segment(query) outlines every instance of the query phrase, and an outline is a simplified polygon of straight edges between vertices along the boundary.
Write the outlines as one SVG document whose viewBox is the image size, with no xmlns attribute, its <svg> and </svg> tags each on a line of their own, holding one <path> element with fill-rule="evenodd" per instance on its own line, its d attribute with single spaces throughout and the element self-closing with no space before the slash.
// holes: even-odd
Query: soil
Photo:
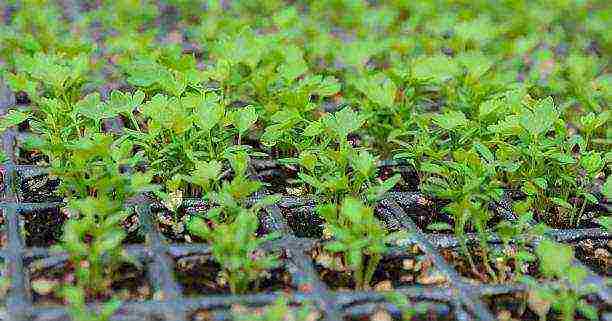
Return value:
<svg viewBox="0 0 612 321">
<path fill-rule="evenodd" d="M 577 243 L 574 247 L 576 257 L 583 263 L 596 273 L 603 276 L 610 277 L 612 276 L 612 260 L 611 255 L 612 241 L 606 240 L 584 240 Z"/>
<path fill-rule="evenodd" d="M 26 236 L 25 237 L 27 247 L 48 247 L 58 243 L 61 237 L 63 225 L 66 220 L 66 216 L 57 208 L 53 208 L 49 209 L 37 210 L 23 212 L 22 216 L 23 218 Z"/>
<path fill-rule="evenodd" d="M 387 311 L 385 307 L 381 305 L 376 308 L 375 312 L 370 315 L 366 316 L 354 317 L 345 316 L 342 320 L 349 321 L 403 321 L 407 319 L 402 319 L 399 315 L 394 316 L 393 314 Z M 447 321 L 456 320 L 452 312 L 446 315 L 439 314 L 438 312 L 430 310 L 423 314 L 418 314 L 413 316 L 410 320 L 415 321 Z"/>
<path fill-rule="evenodd" d="M 183 243 L 187 241 L 189 236 L 185 229 L 185 225 L 183 219 L 186 215 L 183 209 L 179 209 L 177 215 L 164 208 L 158 208 L 156 209 L 152 209 L 152 212 L 154 224 L 156 224 L 158 229 L 167 240 L 172 243 Z"/>
<path fill-rule="evenodd" d="M 418 251 L 399 257 L 385 257 L 380 261 L 370 284 L 374 290 L 391 290 L 398 287 L 416 285 L 442 285 L 446 284 L 448 280 L 433 266 L 433 262 Z M 311 253 L 313 258 L 315 267 L 322 281 L 326 283 L 329 288 L 333 290 L 355 290 L 355 284 L 351 272 L 346 269 L 343 264 L 342 256 L 338 254 L 333 255 L 317 249 Z"/>
<path fill-rule="evenodd" d="M 486 268 L 483 263 L 483 258 L 484 254 L 481 249 L 471 246 L 469 250 L 474 262 L 476 270 L 472 269 L 466 256 L 461 253 L 459 249 L 444 249 L 440 250 L 441 254 L 449 264 L 453 266 L 462 276 L 472 280 L 477 283 L 505 283 L 514 282 L 518 276 L 513 259 L 504 264 L 495 264 L 490 261 L 490 265 L 498 279 L 497 281 L 488 273 Z M 536 278 L 540 275 L 537 262 L 531 262 L 522 267 L 523 273 Z M 495 255 L 492 249 L 489 255 L 489 260 L 493 262 Z M 504 251 L 515 251 L 516 249 L 512 247 L 504 249 Z"/>
<path fill-rule="evenodd" d="M 431 229 L 428 227 L 433 223 L 445 223 L 452 227 L 454 223 L 452 218 L 440 210 L 447 204 L 426 199 L 423 198 L 417 205 L 410 208 L 403 208 L 406 212 L 420 229 L 425 232 L 435 234 L 444 233 L 444 234 L 452 232 L 449 230 L 443 230 L 443 231 Z"/>
<path fill-rule="evenodd" d="M 141 244 L 145 242 L 145 234 L 140 224 L 139 217 L 137 213 L 133 213 L 125 219 L 122 223 L 123 228 L 127 232 L 127 236 L 123 242 L 125 244 Z"/>
<path fill-rule="evenodd" d="M 198 204 L 196 205 L 181 206 L 177 211 L 176 215 L 164 207 L 160 206 L 152 209 L 152 213 L 154 217 L 154 222 L 157 226 L 158 229 L 167 241 L 171 243 L 205 243 L 207 241 L 193 234 L 186 230 L 186 225 L 188 220 L 191 215 L 204 215 L 209 208 L 210 207 Z M 269 233 L 269 231 L 265 231 L 261 223 L 256 233 L 258 237 Z M 259 215 L 263 215 L 266 213 L 260 212 Z M 212 221 L 208 221 L 212 227 Z"/>
<path fill-rule="evenodd" d="M 17 152 L 16 164 L 21 165 L 35 165 L 48 166 L 49 162 L 48 157 L 42 154 L 41 152 L 32 150 L 27 150 L 20 148 Z"/>
<path fill-rule="evenodd" d="M 419 190 L 419 178 L 416 172 L 407 166 L 382 166 L 378 168 L 377 175 L 379 179 L 384 180 L 383 181 L 391 177 L 396 174 L 400 174 L 402 178 L 398 184 L 394 187 L 393 191 L 404 192 L 414 192 Z"/>
<path fill-rule="evenodd" d="M 30 289 L 32 289 L 33 300 L 35 304 L 46 305 L 64 305 L 65 303 L 61 297 L 58 290 L 61 285 L 67 283 L 73 283 L 75 280 L 74 270 L 69 263 L 42 270 L 29 271 L 30 275 Z M 152 299 L 152 292 L 144 271 L 133 265 L 128 263 L 123 263 L 117 270 L 115 277 L 111 284 L 111 290 L 107 293 L 103 294 L 96 298 L 89 298 L 88 302 L 103 301 L 108 300 L 112 295 L 116 295 L 123 301 L 142 301 Z"/>
<path fill-rule="evenodd" d="M 49 247 L 53 245 L 58 244 L 61 239 L 63 232 L 63 224 L 66 222 L 67 218 L 59 208 L 46 209 L 29 211 L 24 211 L 22 217 L 24 222 L 26 247 Z M 123 243 L 126 244 L 139 244 L 145 242 L 145 236 L 139 225 L 137 214 L 131 214 L 122 224 L 127 233 L 126 238 Z"/>
<path fill-rule="evenodd" d="M 318 215 L 314 211 L 310 206 L 301 206 L 299 207 L 293 207 L 289 208 L 285 207 L 281 207 L 281 211 L 293 233 L 296 237 L 315 238 L 321 238 L 323 234 L 323 230 L 325 221 Z"/>
<path fill-rule="evenodd" d="M 61 202 L 63 198 L 55 191 L 61 182 L 57 179 L 50 179 L 48 175 L 40 175 L 21 179 L 20 180 L 20 198 L 22 202 L 31 203 L 57 202 Z"/>
<path fill-rule="evenodd" d="M 534 300 L 530 303 L 528 293 L 516 293 L 514 294 L 508 294 L 485 297 L 482 299 L 488 306 L 491 312 L 497 316 L 498 320 L 503 321 L 540 321 L 537 312 L 533 309 L 541 309 L 545 310 L 546 303 Z M 603 302 L 591 294 L 585 298 L 588 303 L 595 306 L 597 310 L 603 313 L 609 309 Z M 550 309 L 546 318 L 548 320 L 562 320 L 561 315 L 555 312 Z M 577 313 L 574 320 L 585 321 L 589 319 Z"/>
<path fill-rule="evenodd" d="M 187 296 L 221 294 L 230 294 L 230 289 L 228 284 L 219 275 L 222 268 L 207 255 L 196 255 L 176 259 L 175 277 L 183 289 L 183 294 Z M 256 289 L 256 282 L 252 282 L 248 292 L 246 293 L 264 293 L 284 291 L 291 292 L 295 290 L 292 284 L 291 277 L 288 271 L 281 267 L 270 270 L 265 276 L 262 276 L 259 280 L 259 287 Z"/>
</svg>

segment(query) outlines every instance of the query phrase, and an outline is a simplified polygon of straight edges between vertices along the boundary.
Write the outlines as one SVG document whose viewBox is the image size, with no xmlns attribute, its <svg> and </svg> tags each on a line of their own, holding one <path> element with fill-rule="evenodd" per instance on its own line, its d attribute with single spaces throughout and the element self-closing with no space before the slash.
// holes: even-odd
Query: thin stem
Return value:
<svg viewBox="0 0 612 321">
<path fill-rule="evenodd" d="M 578 226 L 579 223 L 585 209 L 587 201 L 585 197 L 583 200 L 583 202 L 581 208 L 578 214 L 574 219 L 575 220 L 574 225 Z"/>
<path fill-rule="evenodd" d="M 140 128 L 138 123 L 136 119 L 132 113 L 128 113 L 129 118 L 136 130 L 140 132 Z"/>
<path fill-rule="evenodd" d="M 369 288 L 370 282 L 381 259 L 381 255 L 379 254 L 374 254 L 369 257 L 369 258 L 364 279 L 364 286 L 368 288 Z"/>
</svg>

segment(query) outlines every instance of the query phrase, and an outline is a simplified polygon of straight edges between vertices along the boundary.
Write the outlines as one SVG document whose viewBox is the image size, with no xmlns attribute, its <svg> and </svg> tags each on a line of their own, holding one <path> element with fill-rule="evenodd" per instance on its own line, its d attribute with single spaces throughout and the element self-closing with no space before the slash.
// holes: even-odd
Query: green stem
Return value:
<svg viewBox="0 0 612 321">
<path fill-rule="evenodd" d="M 209 151 L 209 156 L 210 160 L 213 160 L 215 158 L 214 155 L 212 139 L 212 135 L 210 131 L 208 133 L 208 138 L 207 142 Z"/>
<path fill-rule="evenodd" d="M 579 223 L 580 219 L 582 216 L 586 206 L 587 201 L 585 197 L 583 200 L 583 202 L 581 208 L 578 214 L 574 219 L 575 221 L 573 225 L 576 225 L 576 227 Z"/>
<path fill-rule="evenodd" d="M 373 254 L 369 258 L 364 279 L 364 286 L 368 288 L 369 288 L 370 282 L 372 279 L 376 269 L 381 259 L 381 255 L 379 254 Z"/>
<path fill-rule="evenodd" d="M 136 130 L 140 132 L 140 128 L 138 123 L 136 119 L 132 113 L 129 113 L 129 118 Z"/>
</svg>

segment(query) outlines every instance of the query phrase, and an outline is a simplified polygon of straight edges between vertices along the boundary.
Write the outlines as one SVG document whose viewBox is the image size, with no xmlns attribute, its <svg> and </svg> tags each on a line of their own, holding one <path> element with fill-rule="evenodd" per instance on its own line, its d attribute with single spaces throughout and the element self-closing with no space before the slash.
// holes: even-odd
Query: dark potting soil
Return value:
<svg viewBox="0 0 612 321">
<path fill-rule="evenodd" d="M 28 211 L 24 211 L 22 215 L 24 221 L 26 246 L 29 247 L 48 247 L 59 243 L 62 237 L 64 224 L 67 220 L 66 215 L 58 208 L 45 209 Z M 123 244 L 138 244 L 146 242 L 144 232 L 139 225 L 137 214 L 132 214 L 121 224 L 127 234 Z"/>
<path fill-rule="evenodd" d="M 29 247 L 48 247 L 58 243 L 63 232 L 63 225 L 66 220 L 66 216 L 57 208 L 27 211 L 22 213 L 26 236 L 25 234 L 26 245 Z"/>
<path fill-rule="evenodd" d="M 65 284 L 74 284 L 75 280 L 74 270 L 69 263 L 65 263 L 46 269 L 30 271 L 30 286 L 33 298 L 35 304 L 46 305 L 63 305 L 65 303 L 60 293 L 61 286 Z M 117 270 L 116 274 L 112 278 L 110 289 L 105 293 L 101 294 L 96 297 L 92 296 L 88 297 L 88 302 L 105 301 L 116 295 L 121 301 L 144 301 L 152 298 L 151 286 L 149 285 L 144 271 L 133 265 L 128 263 L 123 263 Z"/>
<path fill-rule="evenodd" d="M 178 209 L 177 214 L 173 213 L 165 208 L 152 209 L 153 219 L 154 217 L 154 223 L 167 241 L 173 243 L 182 243 L 186 242 L 187 233 L 183 218 L 186 216 L 184 209 Z"/>
<path fill-rule="evenodd" d="M 38 175 L 36 176 L 20 178 L 20 193 L 19 197 L 22 202 L 31 203 L 56 202 L 61 202 L 63 198 L 56 191 L 60 183 L 59 179 L 52 179 L 47 175 Z"/>
<path fill-rule="evenodd" d="M 377 177 L 384 181 L 390 178 L 396 174 L 400 174 L 402 178 L 398 183 L 393 189 L 393 191 L 404 192 L 415 192 L 419 190 L 419 183 L 420 181 L 417 173 L 408 166 L 382 166 L 378 168 Z"/>
<path fill-rule="evenodd" d="M 144 230 L 143 230 L 139 220 L 139 216 L 137 213 L 133 213 L 127 217 L 121 224 L 124 229 L 127 233 L 126 237 L 123 242 L 125 244 L 140 244 L 144 243 L 146 239 Z"/>
<path fill-rule="evenodd" d="M 539 320 L 538 316 L 531 310 L 527 306 L 527 293 L 514 293 L 512 294 L 508 294 L 484 297 L 483 300 L 493 314 L 496 315 L 498 320 L 530 320 L 535 321 Z"/>
<path fill-rule="evenodd" d="M 230 294 L 229 284 L 218 275 L 221 271 L 220 265 L 213 261 L 210 256 L 202 255 L 195 255 L 176 259 L 176 265 L 175 276 L 182 288 L 184 295 L 188 296 L 199 295 L 224 294 Z M 281 267 L 269 270 L 266 274 L 259 279 L 259 285 L 256 289 L 256 282 L 251 282 L 248 293 L 265 293 L 283 291 L 290 292 L 295 290 L 292 283 L 290 274 L 284 268 Z"/>
<path fill-rule="evenodd" d="M 0 211 L 0 248 L 4 248 L 4 246 L 6 243 L 7 239 L 6 226 L 6 222 L 5 218 L 4 211 Z"/>
<path fill-rule="evenodd" d="M 286 219 L 287 223 L 296 237 L 314 238 L 318 239 L 322 237 L 325 222 L 315 211 L 311 206 L 298 206 L 289 208 L 281 207 L 281 211 L 284 218 Z"/>
<path fill-rule="evenodd" d="M 49 160 L 47 156 L 38 151 L 34 150 L 25 150 L 24 148 L 20 148 L 17 152 L 16 160 L 16 164 L 21 165 L 41 165 L 41 167 L 45 167 L 49 165 Z"/>
<path fill-rule="evenodd" d="M 394 315 L 385 310 L 385 307 L 381 305 L 370 315 L 358 316 L 360 317 L 352 316 L 346 316 L 342 319 L 345 321 L 390 321 L 388 320 L 397 321 L 406 321 L 399 315 Z M 413 315 L 410 321 L 452 321 L 456 320 L 452 311 L 446 315 L 442 315 L 434 311 L 427 311 L 426 313 Z"/>
</svg>

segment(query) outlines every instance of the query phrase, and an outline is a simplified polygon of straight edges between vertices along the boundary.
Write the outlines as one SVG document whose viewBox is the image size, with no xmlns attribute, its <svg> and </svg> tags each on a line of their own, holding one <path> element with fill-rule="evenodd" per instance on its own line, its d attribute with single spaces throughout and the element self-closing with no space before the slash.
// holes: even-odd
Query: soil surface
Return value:
<svg viewBox="0 0 612 321">
<path fill-rule="evenodd" d="M 448 282 L 447 278 L 433 266 L 433 262 L 419 251 L 411 253 L 407 252 L 406 256 L 398 257 L 385 257 L 380 261 L 370 284 L 374 290 L 388 291 L 401 286 L 422 285 L 443 285 Z M 337 254 L 331 254 L 316 248 L 311 254 L 316 269 L 320 277 L 327 285 L 330 289 L 337 290 L 355 290 L 356 286 L 351 272 L 345 267 L 342 256 Z"/>
<path fill-rule="evenodd" d="M 189 296 L 200 295 L 223 294 L 230 294 L 230 289 L 225 279 L 220 275 L 221 269 L 217 263 L 211 260 L 210 256 L 202 255 L 195 255 L 176 259 L 176 266 L 175 275 L 177 280 L 182 287 L 184 295 Z M 265 293 L 281 291 L 290 292 L 295 290 L 292 283 L 290 274 L 284 268 L 280 267 L 269 271 L 258 280 L 250 284 L 248 293 Z"/>
<path fill-rule="evenodd" d="M 74 284 L 75 280 L 74 270 L 68 262 L 51 268 L 40 270 L 30 271 L 30 287 L 32 290 L 34 303 L 44 305 L 64 305 L 66 303 L 61 296 L 59 290 L 63 284 Z M 128 263 L 124 263 L 118 268 L 116 273 L 113 277 L 110 290 L 95 297 L 89 297 L 87 302 L 106 301 L 113 295 L 117 295 L 123 301 L 142 301 L 152 299 L 152 292 L 147 280 L 146 273 L 137 267 Z"/>
<path fill-rule="evenodd" d="M 515 294 L 508 294 L 492 296 L 483 298 L 483 300 L 488 306 L 491 312 L 495 314 L 500 321 L 537 321 L 541 320 L 538 316 L 538 312 L 546 314 L 546 320 L 561 320 L 563 316 L 551 309 L 547 302 L 538 300 L 536 296 L 532 296 L 528 293 L 517 293 Z M 600 315 L 609 310 L 603 302 L 592 295 L 586 296 L 586 301 L 593 306 L 599 311 Z M 589 320 L 578 313 L 574 316 L 574 320 Z"/>
<path fill-rule="evenodd" d="M 29 177 L 20 179 L 20 198 L 21 202 L 32 203 L 57 202 L 61 202 L 63 198 L 55 191 L 61 182 L 57 179 L 52 179 L 47 175 L 39 175 L 37 176 Z"/>
<path fill-rule="evenodd" d="M 27 211 L 22 214 L 26 235 L 25 239 L 27 247 L 48 247 L 58 243 L 62 235 L 62 231 L 63 225 L 66 220 L 66 216 L 57 208 L 50 209 Z"/>
<path fill-rule="evenodd" d="M 441 255 L 445 258 L 448 263 L 463 276 L 476 282 L 489 283 L 510 283 L 515 282 L 520 274 L 529 275 L 535 278 L 539 277 L 538 262 L 533 262 L 527 263 L 521 267 L 521 273 L 518 273 L 514 260 L 503 261 L 495 260 L 496 256 L 492 249 L 489 255 L 489 264 L 495 276 L 492 275 L 484 264 L 484 253 L 481 249 L 474 247 L 469 247 L 470 254 L 473 259 L 475 268 L 472 268 L 467 257 L 457 249 L 444 249 L 440 250 Z M 510 254 L 510 252 L 517 250 L 513 247 L 502 249 Z"/>
</svg>

